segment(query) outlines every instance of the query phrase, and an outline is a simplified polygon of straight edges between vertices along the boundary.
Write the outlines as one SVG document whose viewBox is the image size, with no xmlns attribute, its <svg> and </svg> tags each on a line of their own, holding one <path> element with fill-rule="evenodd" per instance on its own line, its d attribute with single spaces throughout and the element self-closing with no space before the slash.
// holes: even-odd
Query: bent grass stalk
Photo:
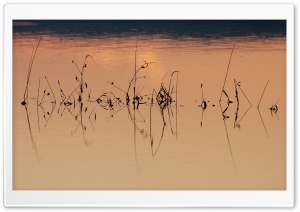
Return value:
<svg viewBox="0 0 300 212">
<path fill-rule="evenodd" d="M 28 103 L 27 100 L 28 102 L 28 88 L 30 80 L 30 78 L 31 74 L 34 61 L 38 48 L 40 44 L 41 38 L 39 40 L 36 48 L 34 52 L 34 46 L 33 48 L 30 62 L 27 76 L 27 80 L 26 87 L 24 92 L 23 101 L 21 104 L 24 105 Z"/>
<path fill-rule="evenodd" d="M 262 99 L 264 95 L 264 94 L 269 82 L 269 80 L 268 80 L 265 86 L 261 96 L 259 102 L 257 106 L 258 111 L 259 109 L 259 107 Z"/>
<path fill-rule="evenodd" d="M 266 89 L 268 85 L 269 81 L 270 80 L 268 80 L 265 86 L 261 96 L 259 102 L 257 106 L 258 112 L 263 125 L 265 131 L 268 137 L 269 137 L 269 134 L 268 133 L 264 122 L 260 111 L 260 107 L 259 107 L 263 97 Z"/>
<path fill-rule="evenodd" d="M 236 41 L 237 38 L 235 38 L 233 47 L 232 48 L 231 54 L 230 57 L 227 68 L 226 74 L 225 76 L 223 85 L 222 90 L 219 101 L 221 102 L 222 97 L 223 93 L 223 92 L 227 93 L 224 91 L 227 78 L 228 74 L 231 61 L 233 53 L 235 47 Z"/>
</svg>

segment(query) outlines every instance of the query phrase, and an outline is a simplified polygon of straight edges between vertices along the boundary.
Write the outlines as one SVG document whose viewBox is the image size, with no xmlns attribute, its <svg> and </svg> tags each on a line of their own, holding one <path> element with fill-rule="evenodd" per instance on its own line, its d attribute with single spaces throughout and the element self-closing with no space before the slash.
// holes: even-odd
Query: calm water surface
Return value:
<svg viewBox="0 0 300 212">
<path fill-rule="evenodd" d="M 284 36 L 267 36 L 245 35 L 235 36 L 208 37 L 188 35 L 174 36 L 157 32 L 140 32 L 136 49 L 137 32 L 113 32 L 90 36 L 83 34 L 60 34 L 45 30 L 40 35 L 35 32 L 15 32 L 13 44 L 13 188 L 30 190 L 41 189 L 51 190 L 60 189 L 93 189 L 97 190 L 108 189 L 171 189 L 178 190 L 185 189 L 274 190 L 286 189 L 286 41 Z M 137 110 L 131 102 L 126 107 L 126 95 L 122 90 L 126 91 L 135 71 L 135 63 L 137 68 L 144 66 L 137 74 L 136 91 L 143 99 Z M 160 109 L 156 95 L 160 90 L 162 82 L 166 88 L 174 88 L 170 95 L 173 101 L 164 110 Z M 34 48 L 41 39 L 34 61 L 28 85 L 28 97 L 26 107 L 21 105 L 27 84 L 28 68 Z M 87 55 L 86 66 L 84 70 L 82 100 L 78 102 L 80 73 L 76 66 L 81 70 Z M 232 56 L 224 88 L 231 102 L 228 107 L 226 94 L 222 93 L 222 101 L 219 102 L 232 50 Z M 271 113 L 270 108 L 275 105 L 279 108 L 276 113 Z M 114 101 L 111 105 L 103 103 L 110 99 Z M 133 85 L 128 94 L 133 97 Z M 70 95 L 69 102 L 62 100 Z M 238 102 L 236 98 L 236 88 L 238 92 Z M 257 107 L 260 101 L 259 111 Z"/>
</svg>

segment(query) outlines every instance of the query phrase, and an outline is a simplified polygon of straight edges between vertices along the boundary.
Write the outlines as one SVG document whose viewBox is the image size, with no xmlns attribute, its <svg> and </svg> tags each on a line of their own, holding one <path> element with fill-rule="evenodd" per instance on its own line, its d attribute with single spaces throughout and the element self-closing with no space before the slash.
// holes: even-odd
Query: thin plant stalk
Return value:
<svg viewBox="0 0 300 212">
<path fill-rule="evenodd" d="M 230 152 L 231 157 L 234 167 L 235 172 L 236 170 L 236 164 L 235 160 L 231 146 L 231 145 L 228 132 L 226 124 L 226 120 L 227 118 L 223 118 L 223 120 L 224 127 L 226 132 L 226 134 L 228 145 Z M 221 102 L 219 102 L 220 107 L 221 111 L 221 112 L 223 115 L 223 117 L 224 117 L 224 112 L 222 108 Z M 226 112 L 226 109 L 225 110 Z"/>
<path fill-rule="evenodd" d="M 234 44 L 231 52 L 230 59 L 229 60 L 227 69 L 226 74 L 225 76 L 223 85 L 221 95 L 220 96 L 220 100 L 218 101 L 222 101 L 221 100 L 225 86 L 228 74 L 231 61 L 233 53 L 235 47 L 236 41 L 237 38 L 235 38 Z"/>
<path fill-rule="evenodd" d="M 37 99 L 37 112 L 38 124 L 38 128 L 40 134 L 40 127 L 39 112 L 39 96 L 40 82 L 40 77 L 39 80 L 38 90 Z"/>
<path fill-rule="evenodd" d="M 259 107 L 262 99 L 264 95 L 266 89 L 269 82 L 269 80 L 268 80 L 263 91 L 258 104 L 257 107 L 258 111 L 259 109 Z"/>
<path fill-rule="evenodd" d="M 258 108 L 258 112 L 262 123 L 265 131 L 268 137 L 269 137 L 269 135 L 264 122 L 261 114 L 259 109 Z"/>
<path fill-rule="evenodd" d="M 37 45 L 36 49 L 32 51 L 32 54 L 29 67 L 27 77 L 27 81 L 25 90 L 24 94 L 24 98 L 22 104 L 23 105 L 24 105 L 28 102 L 25 101 L 28 101 L 28 92 L 29 94 L 28 89 L 29 83 L 32 70 L 33 64 L 37 51 L 40 44 L 41 38 L 40 38 Z"/>
</svg>

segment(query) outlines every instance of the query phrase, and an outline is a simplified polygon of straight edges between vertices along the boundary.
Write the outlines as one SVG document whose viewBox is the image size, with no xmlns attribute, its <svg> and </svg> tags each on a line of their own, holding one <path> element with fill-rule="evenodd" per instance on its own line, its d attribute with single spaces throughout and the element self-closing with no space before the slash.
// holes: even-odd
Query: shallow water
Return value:
<svg viewBox="0 0 300 212">
<path fill-rule="evenodd" d="M 41 189 L 45 190 L 72 189 L 78 190 L 127 189 L 222 190 L 279 190 L 286 189 L 286 38 L 279 33 L 268 34 L 261 32 L 238 34 L 235 42 L 235 37 L 219 31 L 213 36 L 202 36 L 190 30 L 180 34 L 180 30 L 160 34 L 159 29 L 140 32 L 137 43 L 137 32 L 133 30 L 102 33 L 54 32 L 49 29 L 38 29 L 42 32 L 17 30 L 20 25 L 16 23 L 13 44 L 13 188 L 30 190 Z M 131 100 L 126 107 L 126 95 L 127 87 L 135 72 L 135 63 L 137 68 L 145 64 L 145 60 L 148 66 L 137 73 L 136 92 L 143 96 L 142 104 L 135 111 L 132 103 L 133 85 L 129 92 Z M 170 83 L 171 75 L 174 71 L 170 87 L 174 90 L 170 94 L 173 101 L 162 111 L 159 106 L 156 97 L 162 83 L 168 88 Z M 33 64 L 28 87 L 28 97 L 26 107 L 21 105 L 26 87 L 29 65 L 34 47 L 38 45 L 39 37 L 41 40 Z M 107 99 L 101 94 L 110 92 L 122 101 L 110 107 L 103 103 Z M 80 71 L 88 54 L 83 75 L 83 93 L 79 90 Z M 228 100 L 222 90 L 226 78 L 224 89 L 232 102 L 226 110 Z M 70 96 L 70 106 L 64 105 L 63 96 Z M 275 104 L 279 107 L 277 113 L 271 113 L 270 107 Z M 204 98 L 207 104 L 206 110 L 200 106 Z M 237 102 L 235 90 L 237 88 L 239 101 Z M 102 105 L 97 102 L 98 98 L 103 100 Z M 77 101 L 80 94 L 82 98 L 81 102 Z M 21 26 L 32 27 L 30 23 Z M 230 59 L 227 79 L 226 74 Z M 218 102 L 222 94 L 222 102 Z M 113 95 L 107 94 L 114 100 Z"/>
</svg>

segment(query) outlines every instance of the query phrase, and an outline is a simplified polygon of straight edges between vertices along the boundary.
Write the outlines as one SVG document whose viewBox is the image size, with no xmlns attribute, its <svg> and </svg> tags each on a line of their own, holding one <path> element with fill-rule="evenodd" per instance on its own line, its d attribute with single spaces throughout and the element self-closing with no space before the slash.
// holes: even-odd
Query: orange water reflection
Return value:
<svg viewBox="0 0 300 212">
<path fill-rule="evenodd" d="M 37 44 L 37 39 L 16 36 L 14 40 L 13 53 L 14 106 L 13 169 L 13 189 L 101 189 L 231 189 L 286 189 L 286 47 L 284 38 L 267 38 L 237 37 L 225 86 L 226 92 L 232 102 L 226 111 L 226 119 L 221 112 L 226 108 L 226 99 L 223 99 L 220 109 L 219 100 L 233 44 L 235 38 L 207 39 L 185 38 L 177 41 L 167 37 L 141 35 L 137 50 L 137 69 L 147 62 L 151 62 L 148 67 L 139 72 L 136 88 L 144 98 L 138 110 L 133 110 L 133 106 L 126 107 L 126 90 L 135 70 L 135 47 L 136 37 L 114 38 L 103 37 L 90 39 L 84 38 L 75 40 L 54 36 L 43 36 L 33 66 L 29 89 L 29 100 L 25 110 L 21 103 L 26 85 L 27 72 L 33 46 Z M 178 71 L 178 93 L 172 93 L 175 102 L 162 112 L 157 105 L 151 107 L 153 88 L 158 94 L 162 81 L 167 88 L 173 71 Z M 81 69 L 86 55 L 92 55 L 86 62 L 87 66 L 84 72 L 84 80 L 87 84 L 82 96 L 83 108 L 77 102 L 79 93 L 77 89 L 80 73 L 72 61 Z M 98 104 L 96 98 L 112 98 L 112 94 L 123 101 L 112 111 L 109 106 Z M 67 107 L 62 102 L 62 92 L 67 96 L 74 92 L 71 103 L 78 104 L 75 108 Z M 41 99 L 45 90 L 46 95 L 43 101 L 43 108 L 38 106 L 36 98 Z M 259 112 L 257 106 L 268 80 L 270 80 L 262 98 Z M 270 107 L 276 104 L 279 108 L 276 114 L 271 113 Z M 239 89 L 239 106 L 237 110 L 236 89 Z M 200 107 L 204 98 L 207 108 Z M 176 76 L 171 84 L 174 88 Z M 55 95 L 56 104 L 51 103 Z M 27 131 L 29 121 L 31 130 Z M 133 90 L 129 90 L 132 97 Z"/>
</svg>

